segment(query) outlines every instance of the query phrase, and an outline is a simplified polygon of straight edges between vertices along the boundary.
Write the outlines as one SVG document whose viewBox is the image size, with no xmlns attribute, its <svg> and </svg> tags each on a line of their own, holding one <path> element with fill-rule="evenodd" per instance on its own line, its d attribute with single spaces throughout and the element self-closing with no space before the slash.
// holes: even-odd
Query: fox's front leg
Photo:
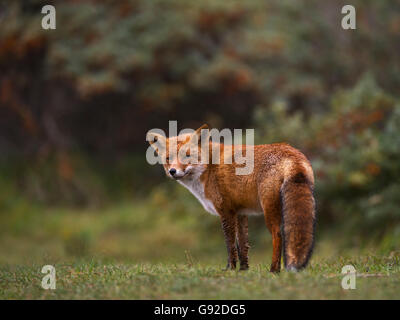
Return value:
<svg viewBox="0 0 400 320">
<path fill-rule="evenodd" d="M 236 269 L 236 264 L 238 257 L 237 249 L 235 245 L 237 225 L 237 220 L 235 214 L 230 213 L 221 215 L 221 223 L 224 235 L 228 254 L 228 261 L 226 269 L 228 270 L 230 269 L 232 270 Z"/>
<path fill-rule="evenodd" d="M 249 268 L 248 259 L 248 251 L 250 247 L 249 245 L 248 236 L 248 217 L 244 215 L 237 215 L 237 225 L 238 231 L 237 233 L 238 251 L 240 263 L 240 270 L 246 270 Z"/>
</svg>

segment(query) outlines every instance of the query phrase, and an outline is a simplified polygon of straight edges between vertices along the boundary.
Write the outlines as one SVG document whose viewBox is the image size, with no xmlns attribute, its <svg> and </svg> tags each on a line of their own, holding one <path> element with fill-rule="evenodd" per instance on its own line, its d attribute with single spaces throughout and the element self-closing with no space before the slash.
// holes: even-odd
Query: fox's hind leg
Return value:
<svg viewBox="0 0 400 320">
<path fill-rule="evenodd" d="M 238 257 L 237 249 L 235 243 L 236 239 L 237 223 L 237 219 L 236 214 L 230 213 L 228 214 L 221 214 L 221 223 L 223 231 L 225 238 L 226 245 L 228 253 L 228 261 L 226 269 L 229 270 L 229 269 L 236 270 L 236 264 Z"/>
<path fill-rule="evenodd" d="M 240 262 L 240 270 L 246 270 L 249 268 L 248 259 L 248 251 L 250 247 L 249 245 L 248 236 L 248 217 L 245 215 L 237 215 L 237 239 L 238 251 Z"/>
<path fill-rule="evenodd" d="M 273 251 L 272 256 L 272 261 L 270 269 L 270 272 L 280 272 L 281 266 L 282 245 L 281 226 L 281 216 L 280 209 L 279 196 L 275 195 L 276 196 L 265 197 L 262 205 L 264 213 L 265 222 L 267 227 L 271 234 L 272 238 Z"/>
<path fill-rule="evenodd" d="M 270 230 L 272 237 L 273 252 L 272 257 L 272 261 L 270 269 L 270 272 L 280 272 L 281 264 L 282 243 L 282 240 L 280 228 L 281 227 L 271 226 Z"/>
</svg>

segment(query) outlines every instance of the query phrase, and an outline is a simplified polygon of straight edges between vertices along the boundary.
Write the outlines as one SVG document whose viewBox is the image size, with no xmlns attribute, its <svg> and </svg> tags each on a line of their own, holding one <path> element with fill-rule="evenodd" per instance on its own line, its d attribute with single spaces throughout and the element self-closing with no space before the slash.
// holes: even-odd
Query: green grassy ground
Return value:
<svg viewBox="0 0 400 320">
<path fill-rule="evenodd" d="M 0 298 L 5 299 L 399 299 L 400 274 L 399 257 L 362 256 L 356 259 L 333 261 L 316 258 L 306 270 L 297 274 L 283 272 L 279 275 L 269 274 L 266 265 L 256 264 L 247 272 L 222 271 L 220 265 L 156 264 L 103 263 L 99 261 L 85 262 L 78 262 L 71 264 L 56 264 L 56 290 L 45 290 L 41 288 L 41 265 L 0 267 Z M 342 275 L 339 273 L 344 263 L 352 263 L 358 271 L 355 290 L 344 290 L 341 286 Z"/>
<path fill-rule="evenodd" d="M 392 245 L 396 242 L 394 237 L 386 237 L 382 244 L 363 245 L 356 234 L 340 232 L 329 234 L 318 229 L 315 252 L 308 268 L 297 274 L 283 272 L 279 275 L 270 274 L 268 270 L 271 259 L 271 238 L 261 219 L 253 218 L 250 224 L 250 270 L 246 272 L 221 271 L 226 261 L 226 250 L 218 219 L 205 213 L 193 197 L 177 194 L 171 202 L 171 195 L 157 189 L 144 201 L 136 201 L 100 209 L 56 208 L 42 207 L 17 199 L 0 208 L 0 299 L 193 299 L 400 299 L 400 252 Z M 355 290 L 343 290 L 341 286 L 341 268 L 349 264 L 353 265 L 359 274 Z M 56 269 L 57 290 L 44 290 L 41 286 L 41 267 L 47 264 L 54 265 Z"/>
</svg>

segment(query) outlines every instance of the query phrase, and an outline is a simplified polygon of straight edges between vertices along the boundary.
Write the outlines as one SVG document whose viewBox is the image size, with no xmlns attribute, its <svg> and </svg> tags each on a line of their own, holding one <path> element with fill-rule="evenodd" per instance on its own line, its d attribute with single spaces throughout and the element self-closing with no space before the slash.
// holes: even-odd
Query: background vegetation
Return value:
<svg viewBox="0 0 400 320">
<path fill-rule="evenodd" d="M 180 129 L 199 126 L 205 122 L 216 128 L 255 128 L 257 143 L 287 142 L 303 151 L 310 158 L 315 171 L 318 212 L 317 243 L 314 270 L 323 258 L 330 266 L 342 256 L 354 257 L 371 252 L 380 256 L 381 268 L 389 268 L 387 262 L 398 266 L 400 226 L 400 3 L 388 0 L 317 1 L 313 0 L 183 1 L 179 0 L 31 1 L 0 1 L 0 262 L 4 267 L 2 275 L 7 281 L 0 290 L 10 289 L 12 266 L 36 263 L 68 263 L 88 259 L 136 263 L 153 262 L 195 264 L 200 261 L 224 264 L 225 250 L 218 220 L 204 212 L 199 203 L 185 190 L 165 178 L 161 167 L 147 165 L 145 134 L 151 128 L 168 129 L 168 120 L 177 120 Z M 270 259 L 270 238 L 261 218 L 253 218 L 250 227 L 252 262 L 269 264 Z M 41 6 L 53 3 L 57 11 L 57 30 L 41 29 Z M 344 4 L 353 4 L 357 10 L 357 30 L 343 30 L 341 9 Z M 2 292 L 5 297 L 20 297 L 16 292 Z M 366 265 L 375 261 L 367 254 Z M 284 297 L 297 296 L 289 291 Z"/>
</svg>

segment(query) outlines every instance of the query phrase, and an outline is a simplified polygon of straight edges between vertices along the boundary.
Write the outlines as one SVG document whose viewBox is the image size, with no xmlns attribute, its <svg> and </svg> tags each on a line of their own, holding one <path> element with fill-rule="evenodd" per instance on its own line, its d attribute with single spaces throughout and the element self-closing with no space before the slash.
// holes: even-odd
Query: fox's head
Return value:
<svg viewBox="0 0 400 320">
<path fill-rule="evenodd" d="M 179 134 L 178 136 L 167 138 L 163 135 L 152 132 L 147 133 L 147 140 L 161 158 L 167 176 L 176 180 L 190 178 L 191 176 L 199 174 L 204 171 L 206 164 L 202 162 L 202 145 L 204 152 L 208 152 L 208 147 L 209 135 L 208 126 L 205 124 L 192 133 Z"/>
</svg>

